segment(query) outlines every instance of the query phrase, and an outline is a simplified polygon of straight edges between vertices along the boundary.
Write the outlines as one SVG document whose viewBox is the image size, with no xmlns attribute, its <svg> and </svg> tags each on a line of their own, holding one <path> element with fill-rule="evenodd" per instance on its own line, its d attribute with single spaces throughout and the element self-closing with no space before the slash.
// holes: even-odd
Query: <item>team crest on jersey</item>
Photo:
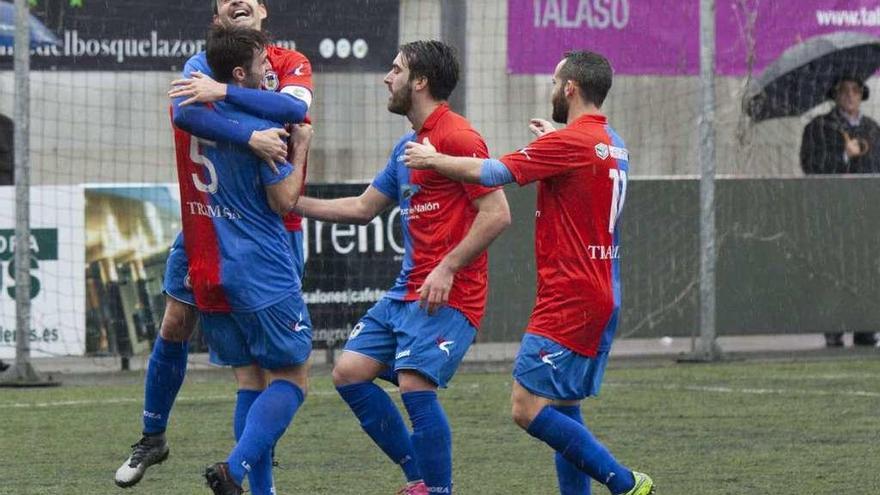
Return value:
<svg viewBox="0 0 880 495">
<path fill-rule="evenodd" d="M 595 150 L 596 154 L 600 159 L 605 160 L 610 154 L 609 146 L 604 143 L 600 143 L 595 146 Z"/>
<path fill-rule="evenodd" d="M 420 187 L 418 185 L 410 184 L 405 184 L 401 186 L 401 196 L 404 200 L 412 198 L 416 194 L 420 191 Z"/>
<path fill-rule="evenodd" d="M 272 91 L 276 91 L 279 86 L 279 80 L 277 74 L 272 70 L 268 70 L 263 79 L 262 85 L 264 89 Z"/>
</svg>

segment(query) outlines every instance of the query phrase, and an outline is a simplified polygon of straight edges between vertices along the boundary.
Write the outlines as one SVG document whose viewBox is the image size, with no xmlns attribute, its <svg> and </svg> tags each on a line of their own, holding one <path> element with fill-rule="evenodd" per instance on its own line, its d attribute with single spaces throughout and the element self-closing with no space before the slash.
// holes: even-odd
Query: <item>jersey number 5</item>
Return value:
<svg viewBox="0 0 880 495">
<path fill-rule="evenodd" d="M 193 163 L 204 167 L 207 171 L 209 181 L 206 185 L 201 179 L 197 173 L 193 173 L 191 176 L 197 190 L 211 194 L 217 193 L 218 185 L 218 179 L 216 170 L 214 164 L 202 152 L 201 146 L 203 142 L 193 136 L 191 137 L 190 152 L 190 158 Z"/>
<path fill-rule="evenodd" d="M 609 169 L 609 177 L 612 181 L 612 194 L 609 223 L 609 233 L 613 234 L 615 230 L 616 224 L 623 208 L 626 196 L 627 182 L 627 174 L 625 170 Z"/>
</svg>

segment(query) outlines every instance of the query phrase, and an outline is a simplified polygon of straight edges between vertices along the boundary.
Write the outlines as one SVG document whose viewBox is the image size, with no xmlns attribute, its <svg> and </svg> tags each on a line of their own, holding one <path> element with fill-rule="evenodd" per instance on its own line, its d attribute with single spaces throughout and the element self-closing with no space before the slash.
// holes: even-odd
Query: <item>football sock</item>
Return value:
<svg viewBox="0 0 880 495">
<path fill-rule="evenodd" d="M 558 450 L 555 454 L 555 462 L 559 486 L 561 495 L 590 495 L 591 491 L 591 481 L 589 476 L 565 459 Z M 582 425 L 583 421 L 580 406 L 576 405 L 570 406 L 552 406 L 555 410 Z"/>
<path fill-rule="evenodd" d="M 272 489 L 274 483 L 272 469 L 271 449 L 269 456 L 265 455 L 254 465 L 248 475 L 250 491 L 255 495 L 273 495 Z M 254 390 L 240 389 L 237 394 L 237 399 L 235 408 L 233 425 L 234 429 L 235 441 L 239 440 L 245 428 L 248 413 L 254 401 L 258 398 L 262 391 Z"/>
<path fill-rule="evenodd" d="M 339 394 L 352 410 L 360 422 L 361 427 L 389 458 L 402 468 L 407 481 L 414 481 L 422 479 L 418 463 L 415 458 L 410 434 L 400 413 L 388 394 L 373 382 L 362 382 L 353 384 L 337 387 Z"/>
<path fill-rule="evenodd" d="M 439 402 L 435 391 L 419 391 L 402 393 L 402 399 L 407 410 L 413 427 L 412 442 L 418 463 L 425 483 L 430 493 L 452 493 L 452 462 L 451 429 L 444 411 Z"/>
<path fill-rule="evenodd" d="M 247 415 L 244 428 L 239 440 L 227 459 L 231 476 L 236 483 L 241 486 L 245 475 L 249 472 L 264 458 L 268 458 L 268 462 L 271 463 L 271 450 L 290 424 L 297 410 L 304 400 L 304 394 L 296 384 L 285 380 L 275 380 L 255 399 Z"/>
<path fill-rule="evenodd" d="M 163 433 L 166 429 L 169 415 L 178 392 L 184 380 L 186 371 L 188 351 L 188 342 L 174 342 L 166 340 L 159 336 L 154 344 L 149 362 L 145 380 L 145 392 L 143 418 L 143 434 L 148 435 L 157 435 Z"/>
<path fill-rule="evenodd" d="M 608 487 L 612 494 L 621 494 L 631 489 L 635 482 L 632 472 L 618 462 L 610 453 L 590 432 L 586 426 L 575 421 L 551 407 L 543 408 L 527 428 L 529 434 L 545 442 L 564 457 L 571 464 Z"/>
</svg>

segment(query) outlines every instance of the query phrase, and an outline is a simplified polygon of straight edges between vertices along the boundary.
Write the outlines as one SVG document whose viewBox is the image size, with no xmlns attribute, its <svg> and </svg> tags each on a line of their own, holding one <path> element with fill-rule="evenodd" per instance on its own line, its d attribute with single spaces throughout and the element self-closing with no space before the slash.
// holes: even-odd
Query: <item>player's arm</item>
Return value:
<svg viewBox="0 0 880 495">
<path fill-rule="evenodd" d="M 427 139 L 422 143 L 408 142 L 404 160 L 407 167 L 415 169 L 431 169 L 451 179 L 462 182 L 474 184 L 479 184 L 489 187 L 500 186 L 514 181 L 513 176 L 504 164 L 498 160 L 444 155 L 436 150 Z"/>
<path fill-rule="evenodd" d="M 293 211 L 301 216 L 334 223 L 353 224 L 363 225 L 368 223 L 380 213 L 393 204 L 394 200 L 387 196 L 371 185 L 360 196 L 331 199 L 321 199 L 304 196 L 300 197 Z"/>
<path fill-rule="evenodd" d="M 275 122 L 300 123 L 304 120 L 309 108 L 309 103 L 304 99 L 299 98 L 293 93 L 286 91 L 278 92 L 247 88 L 221 83 L 201 72 L 195 71 L 190 77 L 173 81 L 169 97 L 174 98 L 182 98 L 179 106 L 184 107 L 197 103 L 207 104 L 222 101 L 234 104 L 247 113 L 257 117 Z"/>
<path fill-rule="evenodd" d="M 183 97 L 172 97 L 172 118 L 175 126 L 199 138 L 217 142 L 224 142 L 248 148 L 265 161 L 277 172 L 274 163 L 284 163 L 287 157 L 286 132 L 282 129 L 259 129 L 252 127 L 239 125 L 230 121 L 212 109 L 200 103 L 184 106 L 179 105 L 187 99 Z M 185 65 L 182 77 L 185 78 L 194 73 L 204 73 L 210 70 L 202 53 L 190 58 Z"/>
<path fill-rule="evenodd" d="M 304 172 L 313 131 L 311 125 L 295 125 L 292 129 L 291 141 L 294 147 L 291 163 L 292 169 L 288 175 L 280 180 L 275 177 L 268 176 L 263 172 L 263 178 L 270 208 L 280 216 L 284 216 L 292 210 L 297 203 L 303 188 Z"/>
<path fill-rule="evenodd" d="M 211 141 L 231 143 L 239 146 L 248 148 L 269 165 L 277 173 L 274 163 L 283 163 L 287 157 L 287 140 L 288 134 L 283 128 L 259 129 L 230 121 L 212 109 L 201 105 L 195 105 L 180 107 L 182 96 L 172 101 L 172 112 L 174 125 L 179 128 L 197 137 Z"/>
<path fill-rule="evenodd" d="M 360 196 L 334 199 L 321 199 L 306 197 L 302 197 L 294 210 L 299 215 L 324 221 L 336 223 L 357 224 L 367 224 L 381 212 L 396 202 L 395 193 L 398 189 L 397 172 L 397 158 L 404 144 L 411 138 L 411 134 L 400 139 L 394 148 L 385 167 Z"/>
<path fill-rule="evenodd" d="M 467 234 L 455 248 L 446 255 L 437 267 L 429 274 L 424 283 L 418 290 L 420 297 L 420 304 L 428 309 L 429 314 L 433 314 L 438 308 L 448 302 L 449 293 L 454 281 L 454 275 L 462 268 L 468 265 L 478 256 L 485 251 L 494 240 L 510 225 L 511 221 L 509 206 L 503 190 L 498 189 L 472 200 L 478 212 Z"/>
</svg>

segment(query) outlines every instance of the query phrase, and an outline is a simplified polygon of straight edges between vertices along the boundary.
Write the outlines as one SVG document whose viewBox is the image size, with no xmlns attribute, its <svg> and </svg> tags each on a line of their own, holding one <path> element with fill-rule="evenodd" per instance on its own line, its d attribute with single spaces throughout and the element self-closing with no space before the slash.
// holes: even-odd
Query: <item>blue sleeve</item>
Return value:
<svg viewBox="0 0 880 495">
<path fill-rule="evenodd" d="M 399 165 L 399 158 L 402 158 L 406 143 L 414 137 L 414 133 L 409 133 L 400 140 L 395 146 L 385 167 L 374 179 L 371 185 L 383 194 L 398 203 L 399 201 L 398 193 L 399 189 L 397 174 Z"/>
<path fill-rule="evenodd" d="M 294 168 L 290 163 L 285 161 L 283 164 L 276 164 L 279 171 L 277 175 L 268 165 L 262 164 L 260 166 L 260 174 L 262 182 L 265 186 L 270 186 L 278 183 L 290 176 L 293 172 Z"/>
<path fill-rule="evenodd" d="M 496 159 L 487 159 L 483 161 L 481 171 L 481 185 L 488 187 L 495 187 L 514 182 L 514 176 L 504 163 Z"/>
<path fill-rule="evenodd" d="M 252 132 L 260 129 L 253 129 L 231 122 L 212 109 L 201 105 L 192 105 L 181 107 L 180 103 L 187 98 L 181 97 L 173 100 L 172 105 L 173 121 L 175 126 L 197 137 L 213 141 L 227 142 L 242 146 L 247 147 Z"/>
<path fill-rule="evenodd" d="M 200 103 L 180 107 L 180 103 L 187 98 L 181 98 L 172 99 L 172 107 L 173 121 L 175 126 L 197 137 L 213 141 L 225 142 L 247 147 L 252 132 L 260 129 L 248 128 L 233 123 L 212 109 Z M 182 76 L 187 79 L 192 73 L 198 71 L 210 76 L 212 73 L 207 63 L 204 51 L 190 58 L 185 65 Z"/>
<path fill-rule="evenodd" d="M 256 89 L 243 88 L 233 85 L 227 85 L 227 93 L 225 101 L 236 105 L 246 112 L 257 117 L 274 122 L 285 123 L 302 123 L 308 111 L 308 105 L 303 101 L 291 95 Z"/>
</svg>

